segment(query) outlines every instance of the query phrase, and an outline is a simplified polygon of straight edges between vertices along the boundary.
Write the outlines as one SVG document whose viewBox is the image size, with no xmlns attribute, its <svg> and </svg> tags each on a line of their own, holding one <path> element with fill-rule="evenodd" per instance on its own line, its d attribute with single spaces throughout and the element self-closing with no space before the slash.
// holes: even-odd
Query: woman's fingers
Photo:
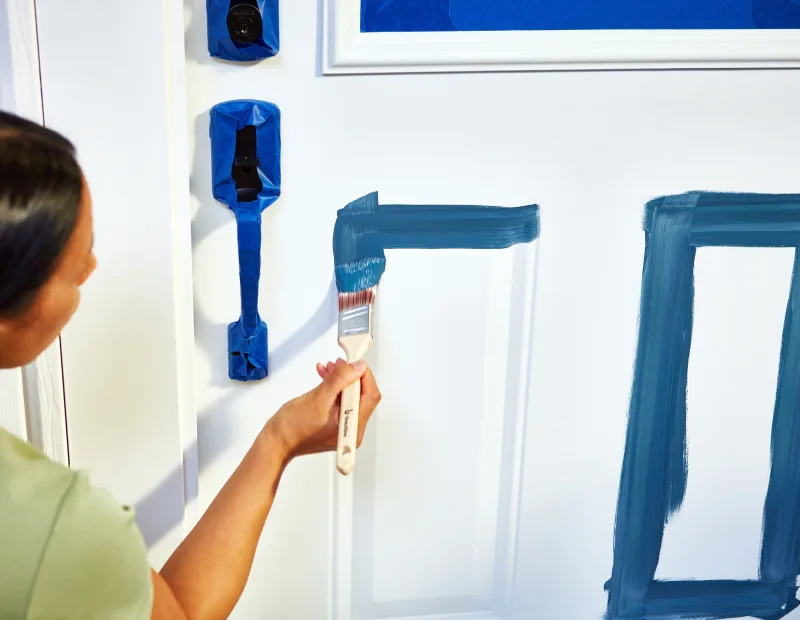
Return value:
<svg viewBox="0 0 800 620">
<path fill-rule="evenodd" d="M 332 362 L 328 362 L 327 364 L 317 363 L 316 368 L 317 372 L 321 379 L 325 380 L 324 379 L 335 370 L 336 367 L 342 365 L 346 364 L 346 362 L 340 358 L 336 363 Z"/>
<path fill-rule="evenodd" d="M 380 401 L 382 397 L 373 373 L 369 367 L 361 379 L 361 404 L 362 409 L 366 409 L 370 416 Z"/>
<path fill-rule="evenodd" d="M 371 417 L 382 397 L 376 381 L 371 369 L 368 368 L 366 372 L 361 379 L 361 399 L 359 425 L 357 441 L 357 446 L 361 446 L 367 425 Z"/>
<path fill-rule="evenodd" d="M 319 395 L 328 402 L 330 407 L 334 405 L 345 388 L 359 380 L 367 370 L 366 364 L 362 361 L 351 364 L 342 361 L 340 364 L 338 361 L 335 367 L 317 388 Z"/>
<path fill-rule="evenodd" d="M 380 401 L 382 397 L 373 373 L 371 369 L 367 367 L 366 371 L 361 378 L 361 400 L 369 411 L 370 414 Z M 332 373 L 348 364 L 340 358 L 335 362 L 328 362 L 325 366 L 321 363 L 317 363 L 316 368 L 318 375 L 324 380 Z"/>
<path fill-rule="evenodd" d="M 382 396 L 372 371 L 368 366 L 361 377 L 361 396 L 359 425 L 356 445 L 360 446 L 369 420 L 381 400 Z M 328 362 L 327 364 L 317 363 L 316 369 L 324 384 L 321 388 L 326 388 L 330 395 L 337 390 L 341 391 L 351 381 L 358 378 L 359 372 L 353 372 L 353 367 L 340 358 L 334 362 Z"/>
</svg>

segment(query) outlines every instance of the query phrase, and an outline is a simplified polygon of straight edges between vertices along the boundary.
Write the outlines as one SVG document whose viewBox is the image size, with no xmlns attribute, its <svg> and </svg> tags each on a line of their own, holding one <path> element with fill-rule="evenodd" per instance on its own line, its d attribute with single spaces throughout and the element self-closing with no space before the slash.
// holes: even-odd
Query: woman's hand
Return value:
<svg viewBox="0 0 800 620">
<path fill-rule="evenodd" d="M 287 461 L 302 455 L 335 450 L 337 443 L 341 392 L 350 384 L 361 378 L 361 395 L 357 446 L 361 445 L 366 425 L 381 399 L 381 395 L 372 372 L 363 361 L 350 365 L 340 359 L 327 365 L 317 364 L 317 372 L 323 380 L 321 384 L 309 392 L 285 404 L 269 421 L 263 432 L 270 433 L 284 447 Z"/>
</svg>

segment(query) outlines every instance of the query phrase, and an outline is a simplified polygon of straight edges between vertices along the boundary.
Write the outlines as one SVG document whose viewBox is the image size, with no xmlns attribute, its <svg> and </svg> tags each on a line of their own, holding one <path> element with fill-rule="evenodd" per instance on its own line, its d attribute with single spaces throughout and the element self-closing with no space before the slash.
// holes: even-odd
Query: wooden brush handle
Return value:
<svg viewBox="0 0 800 620">
<path fill-rule="evenodd" d="M 343 475 L 349 475 L 354 470 L 357 444 L 361 387 L 361 379 L 346 387 L 341 396 L 341 403 L 337 449 L 337 469 Z"/>
<path fill-rule="evenodd" d="M 337 468 L 342 475 L 350 475 L 355 467 L 355 460 L 357 445 L 361 388 L 361 383 L 360 379 L 344 389 L 341 396 L 341 402 L 337 448 Z M 362 334 L 345 336 L 339 339 L 339 344 L 345 353 L 348 363 L 353 363 L 362 359 L 373 341 L 371 334 L 366 333 Z"/>
</svg>

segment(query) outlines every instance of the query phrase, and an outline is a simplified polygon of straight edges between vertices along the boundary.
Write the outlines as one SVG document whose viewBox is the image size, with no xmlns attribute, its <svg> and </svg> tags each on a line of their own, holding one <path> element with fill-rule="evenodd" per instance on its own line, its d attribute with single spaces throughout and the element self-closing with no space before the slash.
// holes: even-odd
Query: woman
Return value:
<svg viewBox="0 0 800 620">
<path fill-rule="evenodd" d="M 56 464 L 0 428 L 0 619 L 51 620 L 79 618 L 88 620 L 205 619 L 225 618 L 231 613 L 245 586 L 259 538 L 285 466 L 296 456 L 335 449 L 339 396 L 344 387 L 360 378 L 362 386 L 362 413 L 359 437 L 381 397 L 373 376 L 364 363 L 349 365 L 340 360 L 316 367 L 323 382 L 313 390 L 285 404 L 264 426 L 245 458 L 187 538 L 158 573 L 149 568 L 145 547 L 130 510 L 117 505 L 108 493 L 90 486 L 87 476 Z M 94 270 L 91 196 L 70 142 L 58 134 L 0 111 L 0 368 L 15 368 L 31 362 L 51 344 L 79 305 L 79 288 Z"/>
</svg>

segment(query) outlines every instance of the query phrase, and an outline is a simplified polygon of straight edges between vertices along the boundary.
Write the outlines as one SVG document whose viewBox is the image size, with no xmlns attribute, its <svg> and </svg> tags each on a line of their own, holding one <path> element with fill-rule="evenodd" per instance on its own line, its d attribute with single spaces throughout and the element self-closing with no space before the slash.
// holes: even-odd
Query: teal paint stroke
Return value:
<svg viewBox="0 0 800 620">
<path fill-rule="evenodd" d="M 363 290 L 377 285 L 386 267 L 385 249 L 499 249 L 533 241 L 539 237 L 539 209 L 537 204 L 512 208 L 485 206 L 442 205 L 380 205 L 377 191 L 352 202 L 338 212 L 333 238 L 333 246 L 337 289 L 342 293 Z"/>
<path fill-rule="evenodd" d="M 759 580 L 734 581 L 654 581 L 666 523 L 681 506 L 686 491 L 688 468 L 686 445 L 686 390 L 693 321 L 695 247 L 712 246 L 770 247 L 800 246 L 800 195 L 779 195 L 691 192 L 683 195 L 662 197 L 647 204 L 644 221 L 646 240 L 640 305 L 639 334 L 615 524 L 612 576 L 606 584 L 608 595 L 607 619 L 757 618 L 778 620 L 798 607 L 796 580 L 800 572 L 800 315 L 800 257 L 797 250 L 784 328 L 772 432 L 771 473 L 764 510 Z"/>
<path fill-rule="evenodd" d="M 698 199 L 698 208 L 692 210 L 689 243 L 695 247 L 727 246 L 732 247 L 800 247 L 800 194 L 760 194 L 692 192 L 685 195 L 687 200 Z M 654 223 L 654 215 L 667 198 L 652 201 L 646 206 L 644 228 L 649 234 Z"/>
</svg>

